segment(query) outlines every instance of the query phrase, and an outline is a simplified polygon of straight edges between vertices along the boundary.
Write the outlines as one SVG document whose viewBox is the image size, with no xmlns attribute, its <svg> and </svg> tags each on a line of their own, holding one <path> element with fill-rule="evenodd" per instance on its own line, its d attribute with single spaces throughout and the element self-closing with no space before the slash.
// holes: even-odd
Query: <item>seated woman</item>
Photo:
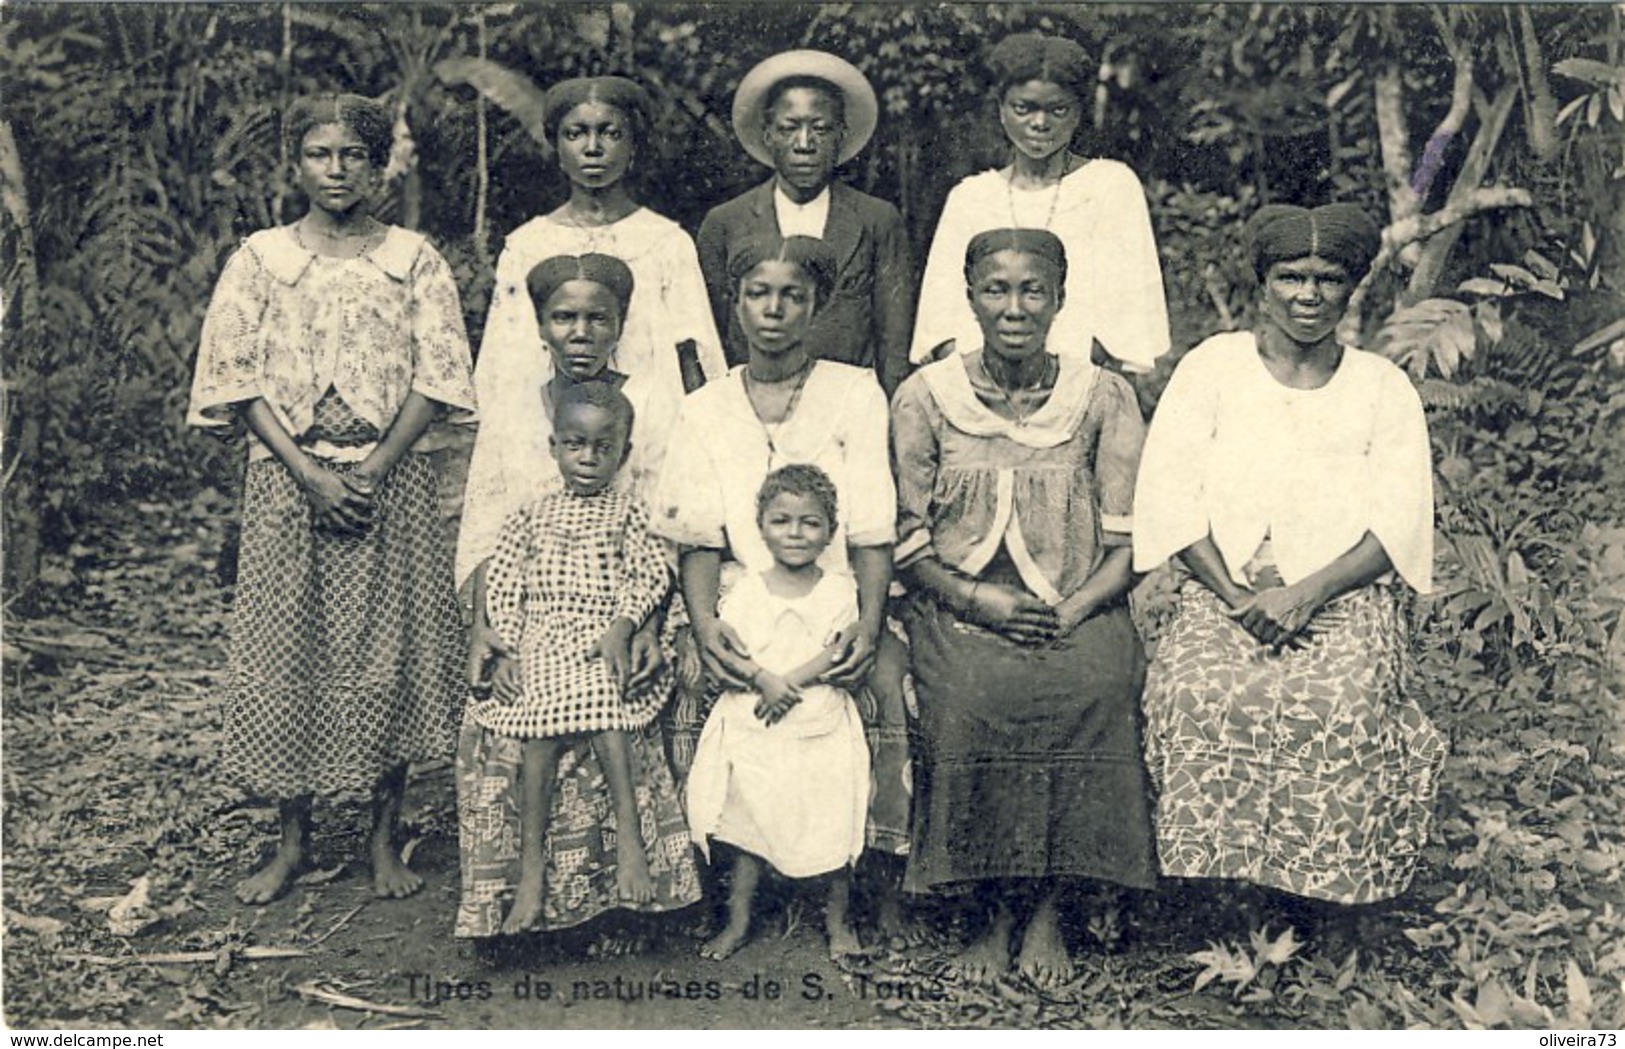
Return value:
<svg viewBox="0 0 1625 1049">
<path fill-rule="evenodd" d="M 650 912 L 678 909 L 700 898 L 682 809 L 653 719 L 668 693 L 650 691 L 664 662 L 655 639 L 659 629 L 645 626 L 626 639 L 626 649 L 602 667 L 615 681 L 602 681 L 586 651 L 611 622 L 591 622 L 586 613 L 610 608 L 611 572 L 600 559 L 618 556 L 624 571 L 626 549 L 613 556 L 592 536 L 587 515 L 570 513 L 539 518 L 522 510 L 509 521 L 522 526 L 503 566 L 495 565 L 498 599 L 487 609 L 485 561 L 473 571 L 475 618 L 469 657 L 470 682 L 483 685 L 489 671 L 498 700 L 471 705 L 465 714 L 456 758 L 463 891 L 454 935 L 476 939 L 525 930 L 570 928 L 617 907 Z M 631 381 L 608 367 L 635 284 L 627 265 L 606 255 L 548 258 L 531 270 L 526 283 L 556 368 L 550 381 L 531 396 L 543 433 L 552 433 L 562 407 L 581 400 L 586 386 L 602 386 L 628 404 L 633 448 L 645 435 Z M 582 720 L 590 708 L 620 708 L 624 766 L 582 741 L 555 751 L 545 763 L 534 742 L 543 728 L 594 731 L 606 721 Z M 537 588 L 565 610 L 524 624 L 533 658 L 520 662 L 514 612 L 517 594 L 529 586 Z M 520 681 L 524 661 L 539 684 L 552 677 L 568 685 L 564 715 L 531 715 L 547 696 L 525 695 Z M 563 490 L 563 462 L 552 457 L 532 468 L 537 489 Z M 601 479 L 614 496 L 597 501 L 642 521 L 641 496 L 630 510 L 627 492 L 614 477 Z M 505 641 L 488 614 L 505 612 L 510 626 Z M 622 831 L 635 821 L 642 840 L 629 844 Z M 526 551 L 534 565 L 518 568 Z"/>
<path fill-rule="evenodd" d="M 628 187 L 628 175 L 649 124 L 649 98 L 637 83 L 617 76 L 565 79 L 546 93 L 545 137 L 556 147 L 559 166 L 571 186 L 568 200 L 550 213 L 530 220 L 508 235 L 496 268 L 496 283 L 474 371 L 482 421 L 470 464 L 456 563 L 458 581 L 465 581 L 494 550 L 497 533 L 508 515 L 537 497 L 537 479 L 556 477 L 548 451 L 546 421 L 535 412 L 534 392 L 554 375 L 554 360 L 541 336 L 533 295 L 527 293 L 527 280 L 536 265 L 553 256 L 610 255 L 627 264 L 636 286 L 624 308 L 608 365 L 637 385 L 622 391 L 634 400 L 642 431 L 619 484 L 644 492 L 651 486 L 686 387 L 679 344 L 692 343 L 695 362 L 706 377 L 716 378 L 726 367 L 707 303 L 706 288 L 693 242 L 676 223 L 638 204 Z"/>
<path fill-rule="evenodd" d="M 827 571 L 856 578 L 859 614 L 838 633 L 839 659 L 822 677 L 832 685 L 850 690 L 863 683 L 873 664 L 884 626 L 896 505 L 888 454 L 886 400 L 873 370 L 812 357 L 804 335 L 833 288 L 836 261 L 822 240 L 794 237 L 753 240 L 739 246 L 729 262 L 736 314 L 748 347 L 748 361 L 685 399 L 652 505 L 651 531 L 681 546 L 680 585 L 699 651 L 712 681 L 735 691 L 750 687 L 752 653 L 718 614 L 718 597 L 743 575 L 770 570 L 775 561 L 757 525 L 756 496 L 769 472 L 791 463 L 821 468 L 842 495 L 834 535 L 818 562 Z M 688 772 L 711 697 L 697 689 L 680 689 L 673 711 L 673 758 L 680 775 Z M 906 813 L 906 782 L 900 774 L 875 784 L 868 839 L 875 846 L 876 813 Z M 876 753 L 871 768 L 905 769 L 902 760 L 888 761 Z"/>
<path fill-rule="evenodd" d="M 1385 359 L 1338 344 L 1334 333 L 1351 293 L 1380 247 L 1377 227 L 1352 205 L 1313 209 L 1267 205 L 1249 222 L 1248 239 L 1261 290 L 1257 330 L 1214 335 L 1181 360 L 1150 426 L 1136 497 L 1135 567 L 1144 572 L 1176 556 L 1191 575 L 1180 587 L 1178 613 L 1158 646 L 1144 698 L 1149 766 L 1159 789 L 1157 831 L 1162 873 L 1179 877 L 1239 879 L 1317 900 L 1358 905 L 1403 892 L 1425 841 L 1445 742 L 1406 692 L 1408 652 L 1404 588 L 1425 592 L 1431 584 L 1433 517 L 1428 433 L 1420 400 L 1405 375 Z"/>
<path fill-rule="evenodd" d="M 1073 972 L 1058 922 L 1059 892 L 1074 879 L 1091 878 L 1146 888 L 1155 880 L 1150 809 L 1136 716 L 1145 660 L 1124 599 L 1130 584 L 1131 495 L 1144 425 L 1128 381 L 1083 357 L 1049 352 L 1047 334 L 1066 301 L 1067 259 L 1060 239 L 1047 231 L 1006 229 L 981 233 L 970 240 L 963 263 L 969 298 L 982 332 L 979 349 L 949 354 L 905 380 L 893 404 L 893 440 L 899 491 L 898 567 L 912 592 L 906 615 L 925 743 L 906 886 L 915 892 L 970 887 L 992 898 L 997 913 L 988 932 L 960 956 L 956 968 L 967 978 L 990 981 L 1009 969 L 1017 902 L 1031 907 L 1018 958 L 1021 973 L 1038 984 L 1063 984 Z"/>
</svg>

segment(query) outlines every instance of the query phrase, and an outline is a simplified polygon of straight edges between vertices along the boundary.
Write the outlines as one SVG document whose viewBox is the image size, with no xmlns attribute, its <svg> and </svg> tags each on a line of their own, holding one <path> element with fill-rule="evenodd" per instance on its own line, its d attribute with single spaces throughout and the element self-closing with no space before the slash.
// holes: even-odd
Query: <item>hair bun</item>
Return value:
<svg viewBox="0 0 1625 1049">
<path fill-rule="evenodd" d="M 539 315 L 547 301 L 562 285 L 572 280 L 586 280 L 599 284 L 608 290 L 617 301 L 621 321 L 624 322 L 635 284 L 631 271 L 623 261 L 615 257 L 597 253 L 579 255 L 562 255 L 550 257 L 533 267 L 526 279 L 527 289 Z"/>
<path fill-rule="evenodd" d="M 1098 65 L 1092 61 L 1083 47 L 1069 39 L 1033 32 L 1024 32 L 1007 36 L 989 50 L 985 58 L 994 91 L 1001 97 L 1011 87 L 1033 81 L 1049 82 L 1065 88 L 1084 100 L 1090 97 L 1098 80 Z"/>
</svg>

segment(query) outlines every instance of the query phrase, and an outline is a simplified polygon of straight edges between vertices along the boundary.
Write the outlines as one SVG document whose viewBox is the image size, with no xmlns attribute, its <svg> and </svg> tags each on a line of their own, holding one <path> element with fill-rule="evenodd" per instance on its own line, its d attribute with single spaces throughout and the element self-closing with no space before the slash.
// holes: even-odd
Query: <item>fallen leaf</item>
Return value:
<svg viewBox="0 0 1625 1049">
<path fill-rule="evenodd" d="M 66 923 L 54 918 L 29 916 L 6 908 L 4 915 L 7 922 L 22 930 L 30 932 L 41 937 L 48 946 L 54 946 Z"/>
<path fill-rule="evenodd" d="M 161 919 L 150 908 L 150 879 L 143 875 L 134 882 L 130 891 L 107 911 L 109 930 L 115 935 L 132 938 Z"/>
<path fill-rule="evenodd" d="M 1568 995 L 1567 1021 L 1563 1025 L 1578 1028 L 1588 1027 L 1593 1003 L 1588 981 L 1572 957 L 1567 963 L 1565 976 Z"/>
</svg>

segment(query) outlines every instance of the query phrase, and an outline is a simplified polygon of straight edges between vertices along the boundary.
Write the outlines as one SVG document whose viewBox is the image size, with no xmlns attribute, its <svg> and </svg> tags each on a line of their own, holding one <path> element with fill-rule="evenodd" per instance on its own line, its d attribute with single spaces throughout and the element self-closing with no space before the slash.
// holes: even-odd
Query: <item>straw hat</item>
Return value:
<svg viewBox="0 0 1625 1049">
<path fill-rule="evenodd" d="M 832 54 L 816 50 L 792 50 L 773 55 L 752 68 L 742 80 L 734 96 L 732 122 L 736 135 L 748 154 L 764 165 L 772 166 L 773 162 L 762 137 L 764 102 L 776 83 L 791 77 L 813 77 L 829 82 L 843 95 L 846 129 L 837 162 L 845 163 L 862 150 L 874 132 L 878 116 L 878 103 L 873 89 L 862 73 L 850 63 Z"/>
</svg>

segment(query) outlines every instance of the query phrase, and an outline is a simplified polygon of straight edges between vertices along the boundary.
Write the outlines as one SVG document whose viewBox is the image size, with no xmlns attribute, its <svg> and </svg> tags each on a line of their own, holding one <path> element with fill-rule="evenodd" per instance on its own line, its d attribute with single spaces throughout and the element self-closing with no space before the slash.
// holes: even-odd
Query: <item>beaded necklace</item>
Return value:
<svg viewBox="0 0 1625 1049">
<path fill-rule="evenodd" d="M 763 420 L 751 395 L 753 384 L 762 385 L 762 381 L 752 379 L 748 365 L 741 370 L 742 383 L 747 399 L 766 439 L 769 454 L 768 465 L 770 470 L 779 456 L 775 438 L 779 430 L 792 418 L 814 366 L 815 362 L 810 357 L 805 366 L 801 369 L 780 420 L 776 423 L 770 424 Z"/>
<path fill-rule="evenodd" d="M 992 373 L 986 362 L 986 349 L 980 362 L 982 371 L 1010 413 L 1012 419 L 1018 426 L 1025 425 L 1043 406 L 1038 405 L 1025 412 L 1018 409 L 1011 390 L 1005 387 Z M 1016 387 L 1014 391 L 1025 395 L 1037 393 L 1052 385 L 1057 375 L 1058 358 L 1047 355 L 1044 370 L 1037 381 L 1031 385 Z"/>
</svg>

